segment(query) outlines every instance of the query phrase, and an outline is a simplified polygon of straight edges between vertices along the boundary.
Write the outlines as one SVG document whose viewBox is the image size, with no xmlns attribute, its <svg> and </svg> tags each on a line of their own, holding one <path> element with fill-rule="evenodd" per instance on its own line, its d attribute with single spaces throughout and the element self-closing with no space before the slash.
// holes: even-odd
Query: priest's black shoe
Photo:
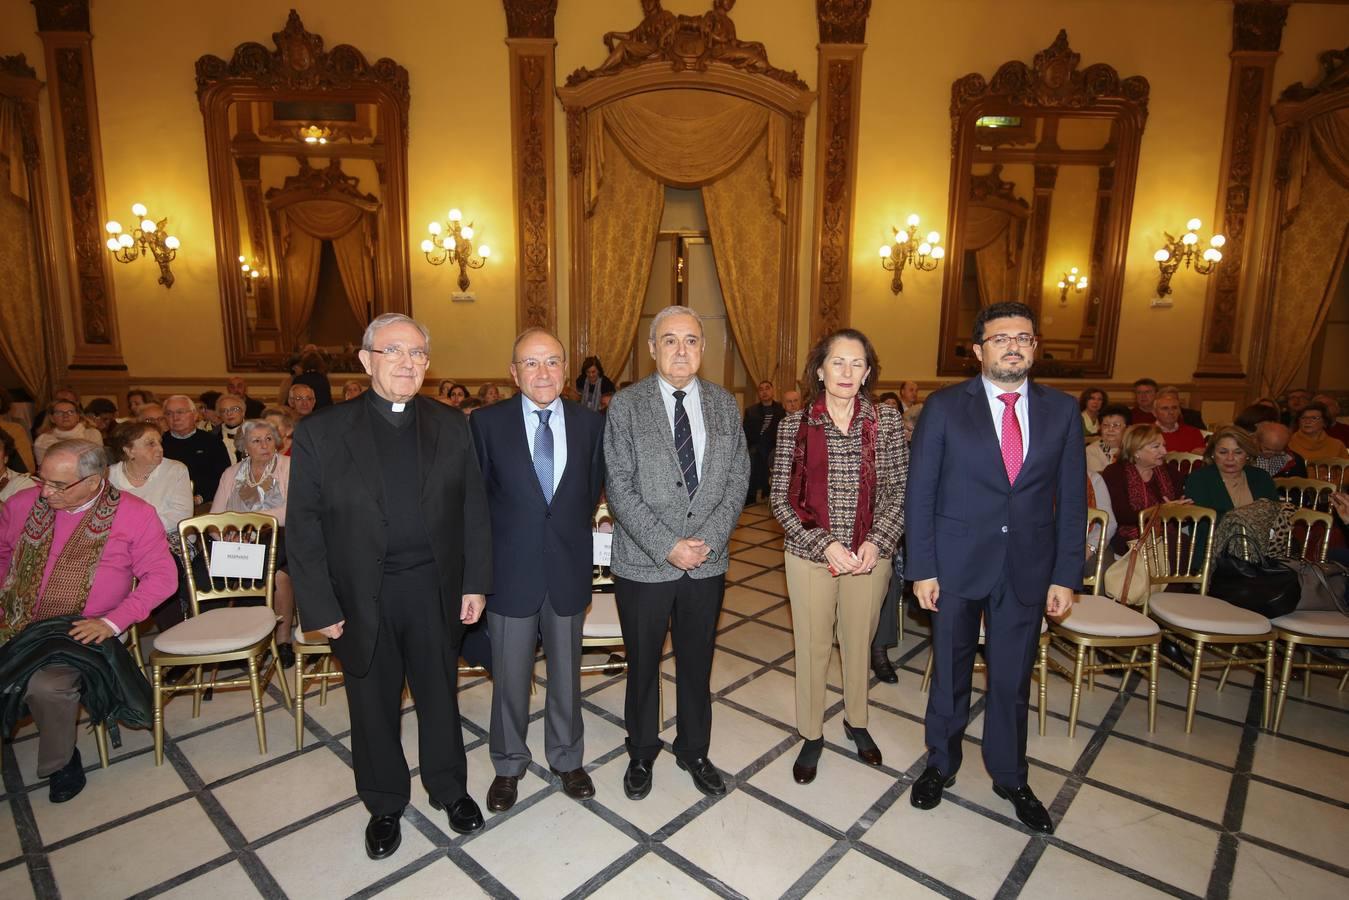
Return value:
<svg viewBox="0 0 1349 900">
<path fill-rule="evenodd" d="M 699 758 L 687 761 L 677 758 L 676 761 L 679 768 L 689 772 L 695 786 L 699 791 L 708 796 L 720 796 L 725 794 L 726 790 L 722 777 L 714 765 L 707 758 Z"/>
<path fill-rule="evenodd" d="M 63 803 L 73 798 L 81 792 L 86 784 L 86 777 L 82 766 L 81 755 L 76 747 L 69 762 L 61 769 L 55 772 L 50 776 L 49 787 L 49 800 L 53 803 Z"/>
<path fill-rule="evenodd" d="M 796 783 L 804 785 L 813 782 L 817 774 L 818 762 L 821 756 L 824 742 L 822 737 L 803 741 L 798 757 L 793 766 L 793 776 Z"/>
<path fill-rule="evenodd" d="M 380 815 L 372 816 L 366 828 L 365 837 L 366 852 L 370 859 L 375 860 L 387 858 L 396 852 L 401 842 L 400 815 Z"/>
<path fill-rule="evenodd" d="M 993 788 L 995 794 L 1012 802 L 1018 819 L 1029 828 L 1035 831 L 1050 834 L 1054 833 L 1054 824 L 1046 809 L 1034 794 L 1028 785 L 1013 789 L 1006 788 L 994 783 Z"/>
<path fill-rule="evenodd" d="M 630 761 L 623 780 L 624 792 L 629 799 L 638 800 L 645 798 L 650 792 L 652 785 L 652 762 L 634 759 Z"/>
<path fill-rule="evenodd" d="M 480 809 L 475 801 L 469 796 L 465 795 L 451 804 L 448 811 L 448 818 L 451 829 L 460 834 L 468 834 L 480 830 L 484 825 L 484 820 Z M 444 805 L 433 797 L 429 799 L 432 807 L 437 810 L 444 810 Z"/>
<path fill-rule="evenodd" d="M 886 648 L 873 648 L 871 652 L 871 667 L 878 680 L 884 683 L 893 684 L 898 683 L 898 676 L 888 656 Z"/>
<path fill-rule="evenodd" d="M 938 805 L 941 801 L 944 788 L 952 786 L 956 780 L 954 775 L 947 776 L 934 766 L 928 766 L 916 781 L 910 791 L 911 805 L 922 810 L 929 810 Z"/>
</svg>

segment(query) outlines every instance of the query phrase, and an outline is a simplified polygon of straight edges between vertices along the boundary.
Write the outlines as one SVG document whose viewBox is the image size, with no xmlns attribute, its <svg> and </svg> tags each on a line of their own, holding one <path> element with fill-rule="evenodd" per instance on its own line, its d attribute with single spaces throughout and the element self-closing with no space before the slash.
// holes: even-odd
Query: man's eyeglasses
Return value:
<svg viewBox="0 0 1349 900">
<path fill-rule="evenodd" d="M 56 481 L 47 480 L 33 475 L 32 480 L 44 491 L 49 491 L 53 495 L 61 495 L 90 478 L 98 477 L 99 473 L 92 473 L 92 474 L 76 480 L 75 482 L 67 483 Z"/>
<path fill-rule="evenodd" d="M 551 371 L 556 371 L 561 370 L 564 364 L 564 360 L 560 357 L 553 356 L 543 360 L 532 358 L 523 359 L 515 361 L 515 365 L 530 373 L 535 373 L 542 367 L 546 368 Z"/>
<path fill-rule="evenodd" d="M 62 417 L 75 417 L 79 415 L 78 410 L 72 409 L 57 409 L 52 411 L 51 415 L 53 418 Z"/>
<path fill-rule="evenodd" d="M 1024 333 L 1015 335 L 999 334 L 984 338 L 982 342 L 991 344 L 995 348 L 999 350 L 1005 349 L 1013 344 L 1023 348 L 1033 347 L 1037 342 L 1035 335 Z"/>
<path fill-rule="evenodd" d="M 222 414 L 230 414 L 242 412 L 244 411 L 244 407 L 236 405 L 222 408 L 218 411 Z"/>
<path fill-rule="evenodd" d="M 413 363 L 419 365 L 427 365 L 429 361 L 429 355 L 426 349 L 420 348 L 407 349 L 400 346 L 391 345 L 381 349 L 370 349 L 371 354 L 380 354 L 390 361 L 394 361 L 406 357 Z"/>
</svg>

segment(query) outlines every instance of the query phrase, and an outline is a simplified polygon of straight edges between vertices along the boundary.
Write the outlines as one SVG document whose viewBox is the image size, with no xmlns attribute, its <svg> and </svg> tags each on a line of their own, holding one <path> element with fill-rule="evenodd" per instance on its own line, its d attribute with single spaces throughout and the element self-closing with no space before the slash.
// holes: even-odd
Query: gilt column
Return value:
<svg viewBox="0 0 1349 900">
<path fill-rule="evenodd" d="M 529 327 L 541 327 L 556 331 L 557 319 L 554 210 L 555 206 L 555 179 L 553 175 L 555 55 L 554 21 L 558 0 L 504 0 L 507 22 L 512 128 L 513 190 L 516 213 L 516 251 L 517 267 L 516 314 L 517 332 Z"/>
<path fill-rule="evenodd" d="M 850 279 L 852 229 L 856 182 L 858 121 L 860 106 L 862 55 L 865 49 L 865 27 L 872 0 L 817 0 L 819 31 L 817 84 L 821 99 L 818 114 L 814 208 L 815 233 L 812 262 L 811 339 L 850 324 Z"/>
<path fill-rule="evenodd" d="M 89 0 L 32 0 L 44 50 L 50 100 L 57 176 L 62 210 L 65 263 L 69 273 L 71 317 L 75 328 L 71 370 L 125 370 L 119 339 L 111 263 L 105 244 L 103 225 L 107 218 L 91 41 Z"/>
</svg>

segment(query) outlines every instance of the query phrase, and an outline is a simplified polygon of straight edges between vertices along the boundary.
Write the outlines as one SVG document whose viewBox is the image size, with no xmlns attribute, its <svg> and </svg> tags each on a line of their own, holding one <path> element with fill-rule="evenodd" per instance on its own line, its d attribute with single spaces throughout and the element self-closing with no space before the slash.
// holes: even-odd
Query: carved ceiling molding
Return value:
<svg viewBox="0 0 1349 900">
<path fill-rule="evenodd" d="M 817 0 L 817 13 L 819 25 L 819 39 L 821 43 L 848 43 L 859 44 L 864 43 L 867 20 L 873 0 Z"/>
<path fill-rule="evenodd" d="M 554 22 L 559 0 L 503 0 L 507 23 L 508 38 L 554 38 Z"/>
<path fill-rule="evenodd" d="M 578 68 L 566 80 L 566 87 L 575 87 L 595 78 L 609 76 L 647 64 L 667 63 L 674 72 L 690 71 L 705 72 L 712 66 L 727 66 L 767 77 L 803 91 L 810 90 L 797 73 L 771 66 L 763 43 L 739 40 L 729 13 L 736 0 L 713 0 L 712 9 L 698 16 L 678 15 L 662 9 L 661 0 L 642 0 L 645 17 L 629 31 L 605 33 L 603 40 L 611 55 L 596 69 Z"/>
<path fill-rule="evenodd" d="M 35 9 L 39 31 L 90 32 L 90 7 L 89 0 L 31 0 Z"/>
<path fill-rule="evenodd" d="M 1276 52 L 1280 49 L 1282 33 L 1287 17 L 1289 0 L 1237 0 L 1234 10 L 1232 47 L 1234 51 L 1253 51 Z"/>
<path fill-rule="evenodd" d="M 322 199 L 344 201 L 372 210 L 380 208 L 380 201 L 375 195 L 359 190 L 359 177 L 346 174 L 342 169 L 341 158 L 331 158 L 325 168 L 313 168 L 306 156 L 295 156 L 301 168 L 298 173 L 286 177 L 280 188 L 270 188 L 265 195 L 268 205 L 273 207 L 312 198 L 316 195 L 323 195 Z"/>
<path fill-rule="evenodd" d="M 21 53 L 11 56 L 0 56 L 0 73 L 18 78 L 37 79 L 37 72 L 32 66 L 28 65 L 25 54 Z"/>
</svg>

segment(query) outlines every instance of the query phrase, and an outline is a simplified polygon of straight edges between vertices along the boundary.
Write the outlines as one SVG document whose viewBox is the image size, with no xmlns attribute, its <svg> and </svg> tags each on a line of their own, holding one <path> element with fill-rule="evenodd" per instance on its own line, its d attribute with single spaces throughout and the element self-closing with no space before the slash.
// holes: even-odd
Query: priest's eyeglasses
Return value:
<svg viewBox="0 0 1349 900">
<path fill-rule="evenodd" d="M 425 348 L 415 348 L 409 349 L 396 345 L 391 345 L 381 349 L 373 349 L 369 352 L 383 355 L 387 360 L 395 361 L 405 357 L 417 365 L 428 365 L 430 356 Z"/>
<path fill-rule="evenodd" d="M 91 478 L 97 477 L 102 473 L 93 473 L 70 483 L 47 480 L 37 476 L 32 476 L 32 480 L 44 491 L 49 491 L 51 495 L 61 495 L 85 481 Z"/>
</svg>

